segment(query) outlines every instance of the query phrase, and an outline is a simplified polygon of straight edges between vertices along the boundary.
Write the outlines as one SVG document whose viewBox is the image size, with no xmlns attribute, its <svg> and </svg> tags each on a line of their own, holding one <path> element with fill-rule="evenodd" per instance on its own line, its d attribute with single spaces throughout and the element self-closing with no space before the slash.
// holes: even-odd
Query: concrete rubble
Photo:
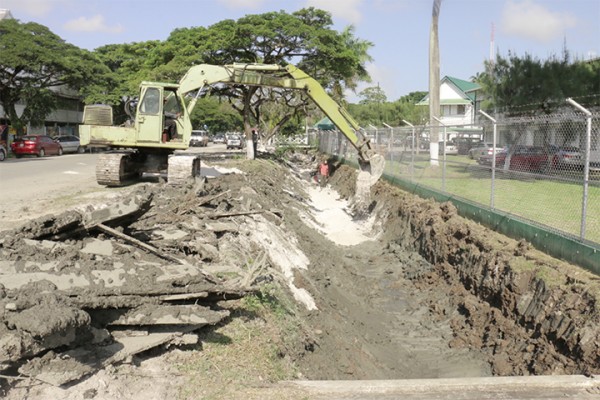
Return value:
<svg viewBox="0 0 600 400">
<path fill-rule="evenodd" d="M 0 233 L 0 368 L 3 374 L 20 374 L 57 386 L 69 384 L 109 365 L 126 361 L 134 355 L 157 347 L 195 343 L 198 339 L 192 332 L 227 320 L 230 312 L 222 306 L 222 301 L 238 299 L 255 291 L 248 285 L 228 282 L 205 272 L 202 258 L 217 258 L 215 235 L 237 230 L 235 222 L 218 222 L 219 215 L 210 203 L 225 200 L 223 195 L 199 197 L 200 187 L 192 187 L 184 200 L 190 203 L 188 210 L 176 209 L 187 212 L 188 230 L 172 224 L 157 223 L 155 229 L 137 230 L 130 226 L 141 219 L 164 214 L 164 211 L 151 211 L 154 205 L 152 192 L 143 188 L 129 198 L 96 208 L 41 217 L 13 230 Z M 184 241 L 190 241 L 184 252 L 176 251 Z M 228 205 L 227 216 L 237 212 Z M 196 233 L 207 232 L 208 238 Z"/>
</svg>

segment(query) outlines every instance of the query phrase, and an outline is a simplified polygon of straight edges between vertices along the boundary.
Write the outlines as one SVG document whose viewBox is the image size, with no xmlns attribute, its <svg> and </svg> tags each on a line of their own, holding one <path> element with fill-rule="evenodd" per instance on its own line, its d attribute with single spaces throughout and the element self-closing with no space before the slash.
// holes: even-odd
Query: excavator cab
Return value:
<svg viewBox="0 0 600 400">
<path fill-rule="evenodd" d="M 155 86 L 149 83 L 142 86 L 141 100 L 138 105 L 136 116 L 136 121 L 137 141 L 141 143 L 147 142 L 164 143 L 174 141 L 182 141 L 184 127 L 181 120 L 184 109 L 175 87 L 171 88 L 158 84 Z"/>
</svg>

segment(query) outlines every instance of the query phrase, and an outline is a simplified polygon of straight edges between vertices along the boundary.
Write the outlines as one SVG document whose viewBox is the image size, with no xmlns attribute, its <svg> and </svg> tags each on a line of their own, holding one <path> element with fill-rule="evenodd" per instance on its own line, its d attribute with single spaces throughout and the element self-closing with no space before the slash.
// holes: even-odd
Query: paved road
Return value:
<svg viewBox="0 0 600 400">
<path fill-rule="evenodd" d="M 19 159 L 10 158 L 0 164 L 0 229 L 11 227 L 25 219 L 31 218 L 57 211 L 60 205 L 65 206 L 69 203 L 68 198 L 103 189 L 95 182 L 95 166 L 98 155 L 86 153 L 60 156 L 50 156 L 41 158 L 33 157 L 26 157 Z"/>
<path fill-rule="evenodd" d="M 34 157 L 25 157 L 20 159 L 10 158 L 0 163 L 0 230 L 9 229 L 21 224 L 24 220 L 34 218 L 51 213 L 57 213 L 75 207 L 95 203 L 99 200 L 117 196 L 124 192 L 131 190 L 138 185 L 133 185 L 122 188 L 106 188 L 97 184 L 95 176 L 95 168 L 98 154 L 83 153 L 85 154 L 69 154 L 60 156 Z M 206 147 L 191 148 L 186 152 L 201 153 L 243 153 L 239 150 L 226 150 L 225 145 L 217 144 L 210 144 Z M 203 174 L 215 174 L 214 169 L 204 168 Z"/>
</svg>

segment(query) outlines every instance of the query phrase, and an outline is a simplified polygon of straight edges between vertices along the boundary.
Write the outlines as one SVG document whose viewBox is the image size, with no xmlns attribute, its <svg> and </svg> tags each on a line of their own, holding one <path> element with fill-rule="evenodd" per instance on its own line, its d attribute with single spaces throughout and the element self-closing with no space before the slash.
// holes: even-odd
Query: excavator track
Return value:
<svg viewBox="0 0 600 400">
<path fill-rule="evenodd" d="M 128 167 L 131 163 L 130 162 L 131 153 L 104 153 L 99 155 L 96 167 L 96 179 L 98 184 L 108 186 L 122 186 L 125 182 L 128 179 L 133 175 L 133 171 L 128 171 Z"/>
<path fill-rule="evenodd" d="M 180 185 L 197 176 L 200 176 L 200 159 L 197 155 L 185 154 L 171 154 L 168 159 L 168 183 L 172 185 Z"/>
</svg>

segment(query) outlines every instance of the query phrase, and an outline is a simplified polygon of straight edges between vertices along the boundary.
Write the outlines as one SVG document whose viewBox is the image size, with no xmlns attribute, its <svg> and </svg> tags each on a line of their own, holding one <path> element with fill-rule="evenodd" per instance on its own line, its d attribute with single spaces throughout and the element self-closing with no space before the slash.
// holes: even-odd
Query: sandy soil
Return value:
<svg viewBox="0 0 600 400">
<path fill-rule="evenodd" d="M 223 166 L 244 173 L 222 175 L 205 183 L 178 189 L 161 184 L 143 186 L 153 194 L 152 210 L 124 228 L 127 233 L 197 265 L 232 286 L 245 281 L 261 287 L 259 295 L 225 305 L 232 317 L 212 329 L 199 331 L 200 344 L 172 352 L 163 348 L 139 355 L 126 363 L 103 369 L 72 386 L 56 388 L 30 379 L 4 382 L 5 398 L 129 399 L 196 398 L 301 398 L 302 393 L 257 390 L 283 379 L 397 379 L 600 372 L 597 299 L 599 281 L 576 268 L 538 254 L 525 243 L 516 242 L 486 230 L 457 216 L 451 205 L 441 205 L 407 195 L 381 182 L 374 185 L 358 219 L 355 206 L 356 172 L 338 165 L 326 189 L 313 185 L 307 174 L 314 158 L 304 154 L 292 154 L 283 166 L 270 160 L 222 161 Z M 136 255 L 118 254 L 132 263 L 157 261 L 153 256 L 132 251 Z M 254 212 L 205 223 L 207 213 Z M 64 261 L 65 253 L 44 255 L 46 261 Z M 198 207 L 198 199 L 222 194 L 218 199 Z M 3 258 L 16 261 L 14 248 L 9 253 L 4 245 Z M 97 265 L 73 253 L 66 253 L 72 260 Z M 540 279 L 540 275 L 556 274 L 549 280 Z M 83 244 L 93 238 L 82 237 Z"/>
</svg>

